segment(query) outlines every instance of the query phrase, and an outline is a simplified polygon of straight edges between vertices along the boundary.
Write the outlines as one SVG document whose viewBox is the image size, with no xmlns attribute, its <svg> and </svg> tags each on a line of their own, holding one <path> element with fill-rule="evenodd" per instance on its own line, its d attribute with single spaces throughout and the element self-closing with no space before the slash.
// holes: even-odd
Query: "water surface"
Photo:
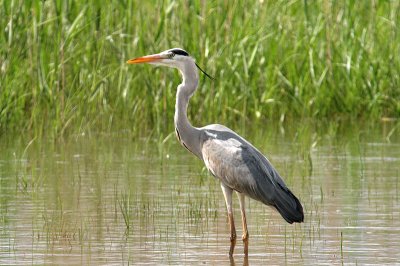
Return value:
<svg viewBox="0 0 400 266">
<path fill-rule="evenodd" d="M 275 211 L 253 200 L 247 200 L 250 241 L 248 262 L 243 258 L 243 244 L 238 239 L 233 262 L 227 255 L 229 248 L 229 233 L 223 196 L 218 181 L 207 173 L 201 162 L 177 144 L 174 138 L 169 138 L 163 143 L 147 139 L 135 139 L 124 133 L 90 136 L 79 135 L 56 141 L 41 140 L 22 137 L 3 137 L 0 143 L 0 265 L 56 264 L 60 265 L 83 264 L 87 265 L 170 264 L 259 264 L 333 265 L 348 264 L 400 264 L 400 179 L 400 138 L 394 134 L 388 142 L 384 129 L 341 136 L 323 136 L 287 134 L 255 134 L 246 136 L 267 155 L 303 204 L 305 212 L 304 224 L 288 225 Z M 238 235 L 241 236 L 239 204 L 235 196 L 234 203 Z"/>
</svg>

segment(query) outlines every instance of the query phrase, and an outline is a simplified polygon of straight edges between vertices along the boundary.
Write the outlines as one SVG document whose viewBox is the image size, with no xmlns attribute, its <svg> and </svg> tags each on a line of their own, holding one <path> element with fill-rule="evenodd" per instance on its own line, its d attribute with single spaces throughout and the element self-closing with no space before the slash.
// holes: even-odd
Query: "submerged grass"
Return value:
<svg viewBox="0 0 400 266">
<path fill-rule="evenodd" d="M 128 232 L 131 226 L 130 223 L 130 204 L 131 200 L 130 195 L 122 194 L 120 200 L 118 200 L 118 204 L 119 204 L 123 219 L 125 223 L 126 229 Z"/>
<path fill-rule="evenodd" d="M 272 119 L 290 120 L 305 118 L 323 120 L 341 117 L 376 121 L 383 118 L 398 118 L 400 114 L 400 64 L 398 55 L 400 51 L 400 2 L 396 1 L 259 1 L 202 1 L 184 2 L 163 0 L 145 1 L 126 0 L 106 2 L 97 0 L 83 1 L 31 1 L 14 0 L 1 2 L 0 12 L 2 33 L 0 39 L 0 133 L 29 130 L 36 136 L 45 133 L 59 135 L 68 132 L 108 131 L 112 129 L 128 129 L 139 135 L 151 128 L 165 135 L 171 131 L 175 92 L 180 77 L 171 71 L 142 66 L 126 66 L 125 61 L 132 57 L 160 51 L 177 46 L 187 49 L 208 72 L 216 78 L 213 82 L 203 80 L 189 111 L 194 124 L 199 125 L 216 121 L 244 125 L 247 119 L 263 122 Z"/>
</svg>

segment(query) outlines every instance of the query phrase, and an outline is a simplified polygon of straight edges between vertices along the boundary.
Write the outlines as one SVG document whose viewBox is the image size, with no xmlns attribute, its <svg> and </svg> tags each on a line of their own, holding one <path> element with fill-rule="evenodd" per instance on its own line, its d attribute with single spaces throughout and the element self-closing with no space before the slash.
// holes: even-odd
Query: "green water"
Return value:
<svg viewBox="0 0 400 266">
<path fill-rule="evenodd" d="M 288 225 L 276 212 L 253 200 L 247 202 L 250 239 L 248 260 L 244 259 L 242 242 L 238 240 L 233 261 L 228 260 L 229 233 L 223 197 L 217 180 L 208 175 L 201 162 L 180 146 L 172 136 L 163 142 L 133 138 L 127 133 L 117 133 L 110 135 L 78 135 L 55 141 L 16 136 L 3 136 L 0 142 L 0 265 L 56 264 L 60 265 L 83 264 L 87 265 L 170 264 L 269 264 L 324 265 L 357 264 L 394 264 L 400 262 L 400 136 L 392 125 L 375 130 L 359 130 L 355 133 L 339 135 L 325 134 L 317 137 L 312 131 L 287 133 L 279 130 L 266 134 L 269 128 L 243 131 L 244 135 L 266 154 L 304 205 L 305 219 L 304 224 Z M 235 221 L 240 225 L 239 202 L 234 197 Z M 238 226 L 238 236 L 242 232 Z"/>
</svg>

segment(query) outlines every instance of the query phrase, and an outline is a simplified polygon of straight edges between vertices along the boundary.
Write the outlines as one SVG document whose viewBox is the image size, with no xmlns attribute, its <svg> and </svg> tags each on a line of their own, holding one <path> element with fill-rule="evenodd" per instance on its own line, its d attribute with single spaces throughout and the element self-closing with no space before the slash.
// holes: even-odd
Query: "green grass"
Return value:
<svg viewBox="0 0 400 266">
<path fill-rule="evenodd" d="M 0 4 L 0 112 L 0 133 L 29 131 L 34 135 L 62 135 L 68 133 L 128 129 L 139 135 L 150 130 L 167 135 L 172 129 L 175 89 L 181 78 L 175 71 L 147 66 L 125 65 L 126 59 L 175 47 L 187 49 L 207 71 L 216 78 L 214 82 L 202 78 L 198 92 L 192 100 L 189 112 L 194 125 L 202 125 L 214 122 L 242 125 L 248 121 L 258 121 L 311 119 L 321 121 L 342 119 L 378 121 L 383 118 L 400 118 L 400 28 L 400 1 L 267 1 L 135 1 L 131 0 L 109 1 L 33 1 L 3 0 Z"/>
</svg>

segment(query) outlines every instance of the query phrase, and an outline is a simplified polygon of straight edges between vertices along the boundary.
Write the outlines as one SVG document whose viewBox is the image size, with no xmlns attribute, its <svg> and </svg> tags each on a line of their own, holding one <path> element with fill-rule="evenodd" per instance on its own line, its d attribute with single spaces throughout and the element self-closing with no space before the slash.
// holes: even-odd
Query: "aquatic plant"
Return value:
<svg viewBox="0 0 400 266">
<path fill-rule="evenodd" d="M 397 55 L 400 48 L 399 20 L 400 2 L 396 1 L 286 1 L 184 2 L 158 0 L 141 2 L 131 0 L 107 2 L 92 0 L 88 1 L 2 1 L 0 12 L 0 26 L 3 30 L 0 41 L 0 133 L 29 130 L 35 135 L 61 135 L 72 132 L 109 131 L 119 129 L 129 129 L 137 135 L 148 134 L 150 129 L 167 134 L 171 132 L 175 90 L 179 78 L 174 71 L 167 72 L 148 67 L 128 70 L 125 61 L 130 57 L 163 50 L 173 46 L 185 47 L 207 71 L 215 77 L 214 82 L 203 80 L 197 96 L 192 100 L 189 112 L 194 124 L 218 121 L 225 124 L 243 126 L 248 121 L 257 121 L 262 124 L 272 119 L 282 122 L 307 118 L 323 121 L 343 118 L 373 120 L 398 118 L 400 114 L 400 63 Z M 168 80 L 160 86 L 160 80 L 165 80 L 166 75 Z"/>
</svg>

